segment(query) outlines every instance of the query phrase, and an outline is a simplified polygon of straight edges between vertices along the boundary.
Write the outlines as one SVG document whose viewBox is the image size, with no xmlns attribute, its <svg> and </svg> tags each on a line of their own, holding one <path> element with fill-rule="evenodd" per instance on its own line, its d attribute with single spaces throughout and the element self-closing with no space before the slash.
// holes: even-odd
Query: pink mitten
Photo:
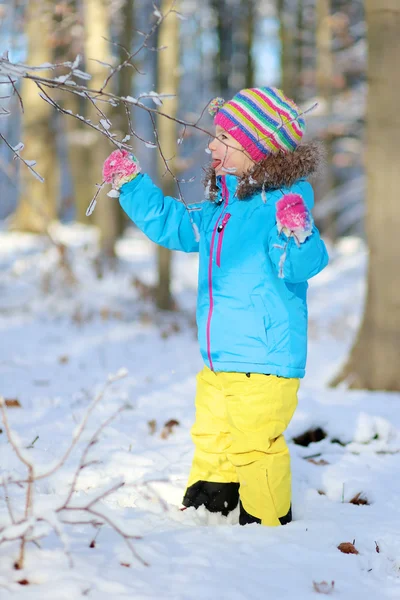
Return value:
<svg viewBox="0 0 400 600">
<path fill-rule="evenodd" d="M 138 161 L 134 155 L 129 153 L 125 150 L 115 150 L 108 156 L 103 165 L 103 180 L 107 183 L 111 183 L 113 188 L 117 190 L 124 184 L 132 180 L 140 173 L 141 169 Z"/>
<path fill-rule="evenodd" d="M 293 234 L 299 243 L 304 242 L 307 237 L 311 235 L 312 231 L 312 222 L 310 213 L 301 195 L 294 193 L 287 193 L 276 203 L 276 215 L 278 230 L 280 234 L 282 230 L 287 235 Z"/>
</svg>

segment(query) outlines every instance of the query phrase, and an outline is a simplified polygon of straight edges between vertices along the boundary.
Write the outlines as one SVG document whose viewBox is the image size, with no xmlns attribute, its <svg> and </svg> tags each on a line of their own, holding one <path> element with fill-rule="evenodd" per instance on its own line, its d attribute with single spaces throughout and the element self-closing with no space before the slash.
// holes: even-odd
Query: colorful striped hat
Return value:
<svg viewBox="0 0 400 600">
<path fill-rule="evenodd" d="M 260 161 L 268 154 L 280 151 L 289 152 L 294 151 L 302 139 L 305 128 L 305 123 L 296 104 L 285 96 L 281 90 L 271 87 L 262 87 L 244 89 L 239 92 L 229 101 L 221 105 L 221 98 L 215 104 L 216 113 L 213 122 L 224 129 L 240 143 L 254 161 Z"/>
</svg>

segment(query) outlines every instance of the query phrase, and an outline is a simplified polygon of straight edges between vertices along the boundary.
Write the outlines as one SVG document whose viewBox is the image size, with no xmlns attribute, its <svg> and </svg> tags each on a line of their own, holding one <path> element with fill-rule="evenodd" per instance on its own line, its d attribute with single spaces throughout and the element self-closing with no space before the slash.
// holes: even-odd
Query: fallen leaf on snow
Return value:
<svg viewBox="0 0 400 600">
<path fill-rule="evenodd" d="M 8 408 L 12 408 L 21 407 L 21 404 L 17 398 L 6 398 L 5 400 L 5 404 Z"/>
<path fill-rule="evenodd" d="M 156 420 L 154 419 L 148 421 L 149 433 L 152 435 L 156 432 L 157 424 Z"/>
<path fill-rule="evenodd" d="M 174 427 L 178 426 L 181 424 L 175 419 L 171 419 L 165 423 L 163 429 L 161 433 L 161 438 L 163 439 L 167 439 L 173 432 Z"/>
<path fill-rule="evenodd" d="M 343 553 L 348 554 L 359 554 L 358 550 L 355 548 L 354 543 L 349 542 L 346 542 L 339 544 L 337 548 Z"/>
<path fill-rule="evenodd" d="M 352 504 L 357 505 L 369 505 L 368 499 L 366 497 L 362 492 L 358 492 L 349 502 Z"/>
<path fill-rule="evenodd" d="M 307 459 L 307 461 L 313 464 L 320 466 L 322 466 L 330 464 L 329 462 L 323 459 L 318 460 L 311 458 L 309 459 Z"/>
</svg>

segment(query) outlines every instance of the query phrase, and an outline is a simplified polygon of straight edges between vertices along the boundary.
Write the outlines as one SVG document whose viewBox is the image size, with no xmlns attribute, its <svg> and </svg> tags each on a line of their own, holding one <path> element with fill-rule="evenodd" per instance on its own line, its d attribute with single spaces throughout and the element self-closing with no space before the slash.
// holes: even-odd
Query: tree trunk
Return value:
<svg viewBox="0 0 400 600">
<path fill-rule="evenodd" d="M 304 0 L 298 0 L 296 22 L 297 35 L 296 46 L 296 67 L 298 80 L 297 89 L 297 98 L 300 102 L 304 101 L 304 44 L 305 30 L 304 7 Z"/>
<path fill-rule="evenodd" d="M 67 118 L 67 136 L 69 161 L 73 180 L 73 192 L 75 208 L 75 220 L 86 225 L 88 225 L 88 218 L 86 215 L 86 211 L 90 202 L 96 191 L 95 185 L 100 179 L 101 166 L 97 165 L 97 172 L 94 180 L 90 178 L 88 167 L 92 161 L 91 153 L 98 140 L 98 134 L 84 125 L 71 118 Z M 78 104 L 76 95 L 65 98 L 64 104 L 66 108 L 74 111 L 78 114 L 84 115 L 87 110 L 79 111 Z"/>
<path fill-rule="evenodd" d="M 332 91 L 333 69 L 332 36 L 330 13 L 330 0 L 318 0 L 316 8 L 316 74 L 317 92 L 323 99 L 326 104 L 327 115 L 332 113 L 333 97 Z"/>
<path fill-rule="evenodd" d="M 212 6 L 215 14 L 218 43 L 218 49 L 216 57 L 215 82 L 215 88 L 218 95 L 228 100 L 231 95 L 231 85 L 230 81 L 231 71 L 231 62 L 233 51 L 233 38 L 232 40 L 233 18 L 232 9 L 227 4 L 226 0 L 212 0 Z"/>
<path fill-rule="evenodd" d="M 378 390 L 400 391 L 399 351 L 400 347 L 400 304 L 399 300 L 400 280 L 399 258 L 400 254 L 400 216 L 399 205 L 400 173 L 398 157 L 398 146 L 400 135 L 400 116 L 398 105 L 400 86 L 400 72 L 397 59 L 400 55 L 400 8 L 398 0 L 366 0 L 369 56 L 368 61 L 367 137 L 366 142 L 367 202 L 366 227 L 370 253 L 369 262 L 367 297 L 362 325 L 348 362 L 343 371 L 334 381 L 333 385 L 346 380 L 352 388 Z"/>
<path fill-rule="evenodd" d="M 176 96 L 163 101 L 163 111 L 173 117 L 177 115 L 179 86 L 179 22 L 176 14 L 171 13 L 163 22 L 158 31 L 158 46 L 166 48 L 158 53 L 157 92 L 164 94 L 172 94 Z M 156 302 L 159 309 L 169 310 L 174 307 L 170 290 L 171 270 L 171 252 L 165 248 L 158 246 L 158 285 L 156 293 Z M 176 172 L 175 160 L 177 151 L 177 130 L 176 123 L 170 119 L 159 117 L 157 123 L 159 142 L 164 156 L 168 161 L 168 166 L 172 172 Z M 158 158 L 158 168 L 161 185 L 165 195 L 172 195 L 176 192 L 174 179 L 166 171 L 165 163 L 159 153 Z M 161 10 L 164 15 L 171 6 L 171 0 L 162 0 L 161 5 Z M 175 1 L 175 8 L 179 10 L 178 3 Z"/>
<path fill-rule="evenodd" d="M 245 4 L 247 5 L 247 17 L 246 40 L 246 52 L 247 60 L 245 82 L 245 86 L 248 88 L 254 86 L 254 62 L 252 53 L 254 40 L 255 16 L 255 12 L 256 8 L 254 0 L 246 0 Z"/>
<path fill-rule="evenodd" d="M 234 89 L 235 92 L 246 87 L 252 87 L 254 84 L 254 63 L 252 53 L 254 34 L 254 15 L 255 9 L 254 0 L 238 0 L 237 6 L 230 4 L 231 10 L 234 11 L 234 23 L 232 23 L 233 53 L 230 59 L 230 84 Z"/>
<path fill-rule="evenodd" d="M 59 171 L 54 132 L 51 125 L 55 110 L 39 96 L 39 91 L 35 84 L 31 81 L 23 79 L 21 91 L 24 107 L 22 127 L 22 134 L 25 147 L 21 155 L 26 159 L 38 161 L 35 168 L 45 179 L 44 184 L 36 179 L 24 165 L 20 166 L 21 185 L 19 202 L 16 211 L 11 220 L 11 228 L 19 230 L 37 233 L 44 233 L 51 221 L 57 218 L 57 199 L 59 188 Z M 35 0 L 30 0 L 26 8 L 26 34 L 28 46 L 27 64 L 40 65 L 47 62 L 52 62 L 51 34 L 52 28 L 52 18 L 48 11 L 44 9 L 43 1 Z"/>
<path fill-rule="evenodd" d="M 119 49 L 118 58 L 119 65 L 127 59 L 127 52 L 132 52 L 132 48 L 134 36 L 134 8 L 135 4 L 134 0 L 125 0 L 124 4 L 121 8 L 121 29 L 118 36 Z M 124 106 L 120 104 L 113 110 L 112 120 L 114 132 L 122 139 L 129 131 L 128 120 Z M 118 96 L 125 97 L 132 95 L 133 80 L 134 68 L 127 66 L 118 73 Z M 122 235 L 124 229 L 127 222 L 126 214 L 121 210 L 118 213 L 118 234 Z"/>
<path fill-rule="evenodd" d="M 295 52 L 296 50 L 296 15 L 291 13 L 287 5 L 287 1 L 283 0 L 277 0 L 277 7 L 279 26 L 279 31 L 281 46 L 280 62 L 281 66 L 281 87 L 285 94 L 290 98 L 297 100 L 297 92 L 298 76 Z"/>
<path fill-rule="evenodd" d="M 317 199 L 321 199 L 327 195 L 336 185 L 333 168 L 333 160 L 334 156 L 333 147 L 334 138 L 331 132 L 331 125 L 333 114 L 333 88 L 334 66 L 332 43 L 331 10 L 331 0 L 318 0 L 316 10 L 316 48 L 317 52 L 316 57 L 316 77 L 317 95 L 322 100 L 328 125 L 325 138 L 326 158 L 326 165 L 323 173 L 316 190 Z M 337 215 L 336 211 L 332 211 L 324 224 L 324 235 L 334 242 L 337 238 L 336 225 L 337 219 Z"/>
<path fill-rule="evenodd" d="M 109 44 L 110 32 L 109 2 L 105 0 L 84 0 L 85 34 L 85 54 L 87 61 L 87 70 L 92 76 L 90 87 L 94 89 L 100 89 L 109 71 L 96 60 L 111 64 L 112 60 Z M 115 258 L 115 243 L 118 236 L 118 212 L 120 208 L 118 202 L 114 199 L 108 197 L 103 189 L 99 195 L 97 204 L 93 216 L 93 221 L 100 230 L 101 263 L 106 262 L 113 263 Z M 110 144 L 104 136 L 98 134 L 94 144 L 90 149 L 89 156 L 89 162 L 85 169 L 88 178 L 93 184 L 101 182 L 101 168 L 106 157 L 115 147 Z M 87 116 L 95 123 L 99 123 L 101 117 L 91 103 L 88 106 Z M 98 106 L 106 116 L 110 118 L 112 107 L 104 102 Z"/>
</svg>

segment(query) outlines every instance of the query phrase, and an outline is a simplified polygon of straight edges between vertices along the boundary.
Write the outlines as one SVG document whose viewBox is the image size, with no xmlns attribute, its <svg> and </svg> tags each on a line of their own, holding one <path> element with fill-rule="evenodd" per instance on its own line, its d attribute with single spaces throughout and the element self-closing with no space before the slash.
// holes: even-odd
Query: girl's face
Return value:
<svg viewBox="0 0 400 600">
<path fill-rule="evenodd" d="M 212 154 L 212 165 L 217 176 L 220 175 L 232 174 L 239 177 L 249 170 L 254 164 L 239 142 L 234 139 L 227 131 L 218 126 L 216 128 L 216 137 L 212 139 L 208 146 Z"/>
</svg>

